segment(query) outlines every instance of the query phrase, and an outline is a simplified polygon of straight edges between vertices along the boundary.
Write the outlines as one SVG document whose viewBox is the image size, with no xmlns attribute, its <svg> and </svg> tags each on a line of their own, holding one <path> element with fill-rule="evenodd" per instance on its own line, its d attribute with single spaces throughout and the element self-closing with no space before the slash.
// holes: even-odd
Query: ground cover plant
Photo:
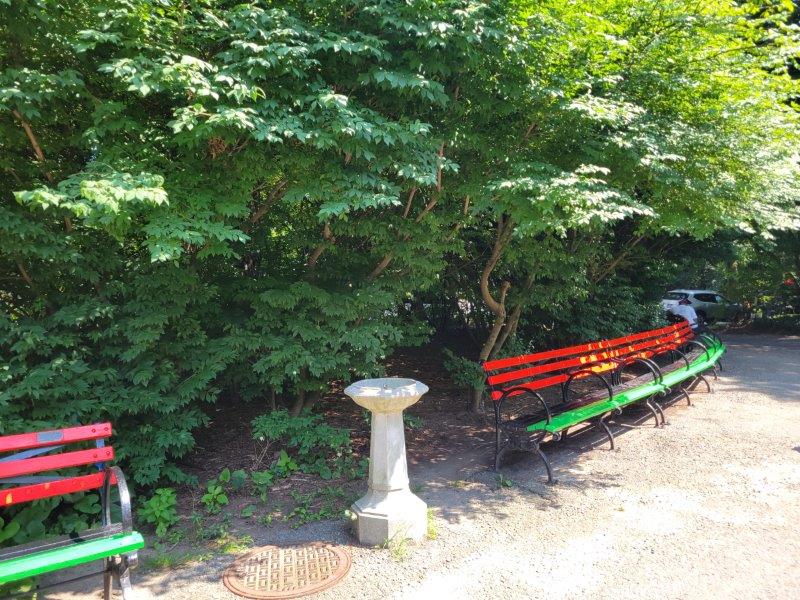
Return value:
<svg viewBox="0 0 800 600">
<path fill-rule="evenodd" d="M 475 390 L 469 408 L 478 409 L 480 388 L 474 361 L 515 351 L 614 335 L 650 325 L 659 318 L 654 302 L 666 288 L 681 282 L 742 284 L 742 295 L 797 298 L 798 158 L 797 16 L 791 3 L 714 1 L 470 2 L 465 0 L 232 2 L 149 0 L 84 1 L 0 0 L 0 357 L 0 434 L 102 420 L 114 421 L 119 457 L 147 500 L 144 517 L 159 529 L 170 528 L 168 485 L 203 487 L 203 511 L 224 513 L 233 480 L 197 481 L 181 467 L 215 403 L 259 403 L 265 414 L 252 424 L 256 436 L 279 443 L 284 451 L 236 481 L 265 497 L 274 481 L 296 470 L 326 478 L 364 473 L 343 432 L 329 426 L 312 411 L 334 383 L 381 373 L 393 350 L 423 342 L 436 332 L 458 330 L 468 341 L 448 358 L 460 386 Z"/>
</svg>

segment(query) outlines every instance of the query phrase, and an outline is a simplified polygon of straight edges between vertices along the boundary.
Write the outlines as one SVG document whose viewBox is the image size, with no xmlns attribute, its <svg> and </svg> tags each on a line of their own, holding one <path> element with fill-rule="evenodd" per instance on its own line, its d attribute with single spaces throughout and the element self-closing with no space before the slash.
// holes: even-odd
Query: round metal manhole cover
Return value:
<svg viewBox="0 0 800 600">
<path fill-rule="evenodd" d="M 336 584 L 348 573 L 351 565 L 351 558 L 348 552 L 342 548 L 322 543 L 313 543 L 302 545 L 272 545 L 258 548 L 236 560 L 224 573 L 223 582 L 230 591 L 243 597 L 255 599 L 282 599 L 295 598 L 319 592 Z"/>
</svg>

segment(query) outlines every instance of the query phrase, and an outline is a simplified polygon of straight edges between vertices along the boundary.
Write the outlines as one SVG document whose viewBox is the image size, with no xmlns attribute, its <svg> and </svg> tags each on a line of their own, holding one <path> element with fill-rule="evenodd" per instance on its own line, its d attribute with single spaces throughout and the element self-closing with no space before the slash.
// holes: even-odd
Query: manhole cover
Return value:
<svg viewBox="0 0 800 600">
<path fill-rule="evenodd" d="M 223 581 L 226 587 L 234 593 L 244 597 L 256 599 L 279 599 L 294 598 L 318 592 L 333 586 L 345 576 L 349 570 L 351 563 L 350 555 L 342 548 L 321 543 L 285 546 L 271 545 L 255 549 L 237 560 L 224 572 Z"/>
</svg>

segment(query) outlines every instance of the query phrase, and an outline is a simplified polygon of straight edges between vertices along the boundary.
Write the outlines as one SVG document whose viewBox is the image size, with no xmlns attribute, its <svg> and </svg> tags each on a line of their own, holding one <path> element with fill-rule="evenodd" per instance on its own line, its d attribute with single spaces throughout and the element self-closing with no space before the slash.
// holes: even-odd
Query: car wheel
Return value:
<svg viewBox="0 0 800 600">
<path fill-rule="evenodd" d="M 708 325 L 712 323 L 714 319 L 708 319 L 706 314 L 705 311 L 697 311 L 698 324 L 701 325 Z"/>
</svg>

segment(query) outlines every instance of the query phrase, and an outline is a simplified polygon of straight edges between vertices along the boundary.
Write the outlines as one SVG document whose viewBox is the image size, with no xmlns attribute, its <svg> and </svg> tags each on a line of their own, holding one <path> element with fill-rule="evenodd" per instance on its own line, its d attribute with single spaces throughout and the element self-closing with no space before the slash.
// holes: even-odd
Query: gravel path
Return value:
<svg viewBox="0 0 800 600">
<path fill-rule="evenodd" d="M 590 431 L 548 448 L 559 482 L 555 487 L 544 485 L 544 468 L 532 455 L 517 455 L 502 470 L 514 485 L 502 488 L 487 467 L 492 448 L 485 446 L 442 463 L 410 466 L 412 482 L 423 486 L 419 494 L 435 509 L 437 537 L 419 546 L 410 546 L 404 559 L 398 551 L 370 549 L 354 545 L 342 522 L 318 523 L 281 535 L 281 541 L 324 540 L 349 545 L 354 560 L 350 575 L 339 585 L 314 597 L 318 600 L 360 598 L 585 598 L 601 599 L 800 598 L 800 338 L 729 335 L 725 369 L 712 394 L 695 393 L 691 408 L 682 399 L 667 410 L 668 426 L 655 430 L 648 415 L 626 415 L 616 425 L 618 451 L 609 451 L 603 437 Z M 142 595 L 172 600 L 235 599 L 220 583 L 221 572 L 233 557 L 225 556 L 166 572 L 134 572 L 134 582 Z M 61 599 L 98 598 L 99 594 L 72 589 L 48 597 Z M 256 544 L 275 542 L 275 530 L 253 529 Z"/>
</svg>

